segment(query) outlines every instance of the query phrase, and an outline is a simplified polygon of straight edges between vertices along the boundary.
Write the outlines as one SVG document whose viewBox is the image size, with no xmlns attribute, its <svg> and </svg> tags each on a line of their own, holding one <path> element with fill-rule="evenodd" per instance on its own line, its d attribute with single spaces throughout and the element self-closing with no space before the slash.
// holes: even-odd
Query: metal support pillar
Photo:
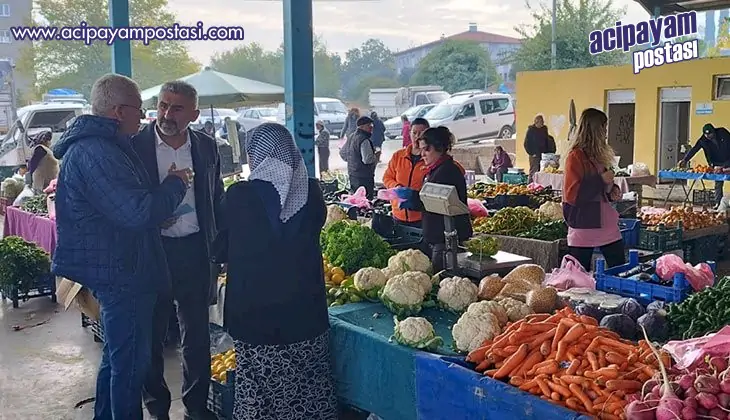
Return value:
<svg viewBox="0 0 730 420">
<path fill-rule="evenodd" d="M 556 36 L 557 14 L 557 0 L 552 0 L 551 21 L 551 69 L 554 70 L 556 69 L 557 52 L 556 41 Z"/>
<path fill-rule="evenodd" d="M 314 104 L 313 37 L 312 0 L 284 0 L 284 40 L 285 62 L 285 94 L 286 126 L 290 130 L 303 157 L 310 177 L 315 177 L 314 136 Z"/>
<path fill-rule="evenodd" d="M 132 77 L 131 45 L 129 40 L 115 40 L 111 47 L 112 55 L 112 72 L 123 75 L 128 77 Z M 129 27 L 129 0 L 109 0 L 109 19 L 111 28 L 125 27 Z"/>
</svg>

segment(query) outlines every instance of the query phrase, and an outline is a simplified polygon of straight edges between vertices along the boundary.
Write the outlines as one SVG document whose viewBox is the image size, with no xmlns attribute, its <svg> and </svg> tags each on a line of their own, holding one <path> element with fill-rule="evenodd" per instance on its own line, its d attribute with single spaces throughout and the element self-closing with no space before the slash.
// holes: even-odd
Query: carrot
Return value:
<svg viewBox="0 0 730 420">
<path fill-rule="evenodd" d="M 631 393 L 637 391 L 642 388 L 642 383 L 637 381 L 629 380 L 623 380 L 613 379 L 615 380 L 610 380 L 606 382 L 606 386 L 608 390 L 624 390 Z"/>
<path fill-rule="evenodd" d="M 544 380 L 540 378 L 536 378 L 536 382 L 538 385 L 540 389 L 543 394 L 549 397 L 552 391 L 550 389 L 547 384 Z"/>
<path fill-rule="evenodd" d="M 574 375 L 580 366 L 581 362 L 579 359 L 574 359 L 571 363 L 566 372 L 567 375 Z"/>
<path fill-rule="evenodd" d="M 488 360 L 485 359 L 485 360 L 481 362 L 475 367 L 475 371 L 480 372 L 484 372 L 492 363 Z"/>
<path fill-rule="evenodd" d="M 527 391 L 532 388 L 538 385 L 535 379 L 531 379 L 531 380 L 525 382 L 517 388 L 521 389 L 519 390 Z"/>
<path fill-rule="evenodd" d="M 495 373 L 493 377 L 496 379 L 501 379 L 505 377 L 527 357 L 528 353 L 528 344 L 522 344 L 516 352 L 506 359 L 504 364 Z"/>
<path fill-rule="evenodd" d="M 578 340 L 582 335 L 586 333 L 586 328 L 581 324 L 574 324 L 568 331 L 565 335 L 560 341 L 562 342 L 571 343 Z"/>
<path fill-rule="evenodd" d="M 586 357 L 589 363 L 590 363 L 590 367 L 594 370 L 596 370 L 600 369 L 597 356 L 592 352 L 589 349 L 586 353 Z"/>
<path fill-rule="evenodd" d="M 586 411 L 590 414 L 595 414 L 595 411 L 593 409 L 593 405 L 591 401 L 588 397 L 583 391 L 581 387 L 575 384 L 570 384 L 569 389 L 572 393 L 584 406 Z"/>
<path fill-rule="evenodd" d="M 522 376 L 528 372 L 538 363 L 542 362 L 543 358 L 542 354 L 540 353 L 538 349 L 535 349 L 527 356 L 523 362 L 518 365 L 517 372 L 511 372 L 509 376 Z"/>
<path fill-rule="evenodd" d="M 614 379 L 618 378 L 619 374 L 618 370 L 615 368 L 610 367 L 606 367 L 597 370 L 593 372 L 596 376 L 597 377 L 601 377 L 601 376 L 605 377 L 609 379 Z"/>
<path fill-rule="evenodd" d="M 571 409 L 575 411 L 579 411 L 580 410 L 582 411 L 581 403 L 580 402 L 577 398 L 573 397 L 566 399 L 566 406 Z"/>
<path fill-rule="evenodd" d="M 554 382 L 550 381 L 551 382 L 547 382 L 547 384 L 552 391 L 559 393 L 562 397 L 567 398 L 571 397 L 573 395 L 572 394 L 568 388 L 564 386 Z"/>
<path fill-rule="evenodd" d="M 570 344 L 571 343 L 569 343 L 562 340 L 558 343 L 558 350 L 555 359 L 561 361 L 565 360 L 566 358 L 567 351 Z"/>
<path fill-rule="evenodd" d="M 627 357 L 625 357 L 615 352 L 610 351 L 605 354 L 605 358 L 607 362 L 621 365 L 622 363 L 627 362 Z"/>
<path fill-rule="evenodd" d="M 617 416 L 611 413 L 607 413 L 603 412 L 604 413 L 600 413 L 598 416 L 600 420 L 620 420 L 620 417 Z"/>
<path fill-rule="evenodd" d="M 530 341 L 528 343 L 531 348 L 535 348 L 540 346 L 544 341 L 552 339 L 556 331 L 556 328 L 553 328 L 548 331 L 541 333 L 536 336 Z"/>
<path fill-rule="evenodd" d="M 522 325 L 518 330 L 518 332 L 526 332 L 537 333 L 544 332 L 548 331 L 557 326 L 557 324 L 542 322 L 544 323 L 527 323 Z"/>
<path fill-rule="evenodd" d="M 571 384 L 571 383 L 581 385 L 585 383 L 590 380 L 582 376 L 574 375 L 561 375 L 560 380 L 566 383 Z"/>
<path fill-rule="evenodd" d="M 525 383 L 525 379 L 523 377 L 519 376 L 512 376 L 510 379 L 509 384 L 518 387 Z"/>
<path fill-rule="evenodd" d="M 493 369 L 489 370 L 486 370 L 484 373 L 485 376 L 494 377 L 494 374 L 499 370 L 497 369 Z"/>
<path fill-rule="evenodd" d="M 605 350 L 599 348 L 598 363 L 602 368 L 607 366 L 607 362 L 605 358 L 606 351 L 603 351 Z"/>
<path fill-rule="evenodd" d="M 558 343 L 567 332 L 570 328 L 564 323 L 561 321 L 556 328 L 556 332 L 551 345 L 552 352 L 557 350 Z"/>
<path fill-rule="evenodd" d="M 535 370 L 536 375 L 543 375 L 541 374 L 550 375 L 557 373 L 559 369 L 559 365 L 557 361 L 553 360 L 551 360 L 552 363 L 548 365 L 544 366 L 541 367 Z"/>
<path fill-rule="evenodd" d="M 584 315 L 580 315 L 579 318 L 582 323 L 590 325 L 597 326 L 598 324 L 597 320 L 595 318 Z"/>
<path fill-rule="evenodd" d="M 540 349 L 540 353 L 544 356 L 548 356 L 551 352 L 551 344 L 552 340 L 545 340 L 541 345 L 539 351 Z"/>
<path fill-rule="evenodd" d="M 561 401 L 561 396 L 560 394 L 556 392 L 552 392 L 550 396 L 550 397 L 553 401 L 557 402 Z"/>
<path fill-rule="evenodd" d="M 510 355 L 516 351 L 518 350 L 519 346 L 514 345 L 510 345 L 501 350 L 506 353 L 509 355 Z"/>
<path fill-rule="evenodd" d="M 547 319 L 551 317 L 551 315 L 547 314 L 532 314 L 527 316 L 523 319 L 525 319 L 527 323 L 537 323 L 546 321 Z"/>
<path fill-rule="evenodd" d="M 490 345 L 485 345 L 470 352 L 469 353 L 466 358 L 466 361 L 474 363 L 479 363 L 485 360 L 487 351 L 490 349 Z"/>
</svg>

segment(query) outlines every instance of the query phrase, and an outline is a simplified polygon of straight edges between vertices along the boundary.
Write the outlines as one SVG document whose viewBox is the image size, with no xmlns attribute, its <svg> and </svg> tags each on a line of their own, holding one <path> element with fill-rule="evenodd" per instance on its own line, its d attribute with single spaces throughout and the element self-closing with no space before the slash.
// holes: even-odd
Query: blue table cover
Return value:
<svg viewBox="0 0 730 420">
<path fill-rule="evenodd" d="M 668 171 L 659 171 L 658 178 L 669 179 L 699 180 L 722 181 L 730 181 L 730 175 L 722 174 L 714 174 L 692 173 L 688 172 Z"/>
<path fill-rule="evenodd" d="M 482 375 L 461 365 L 461 359 L 438 356 L 420 352 L 416 356 L 416 390 L 418 413 L 418 418 L 422 420 L 484 420 L 488 419 L 501 420 L 589 420 L 592 418 L 533 396 L 510 385 Z"/>
</svg>

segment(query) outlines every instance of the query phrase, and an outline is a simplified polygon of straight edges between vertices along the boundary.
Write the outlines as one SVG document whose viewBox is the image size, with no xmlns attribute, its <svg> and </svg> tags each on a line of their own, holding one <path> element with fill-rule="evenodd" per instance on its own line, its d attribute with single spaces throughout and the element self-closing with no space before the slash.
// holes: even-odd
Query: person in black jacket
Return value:
<svg viewBox="0 0 730 420">
<path fill-rule="evenodd" d="M 701 149 L 704 153 L 709 166 L 730 167 L 730 133 L 726 128 L 722 127 L 715 128 L 712 124 L 707 124 L 703 126 L 703 135 L 699 138 L 695 144 L 685 155 L 683 159 L 679 161 L 678 165 L 682 167 L 688 163 Z M 720 181 L 715 181 L 715 198 L 716 204 L 718 206 L 723 196 L 724 183 Z"/>
<path fill-rule="evenodd" d="M 348 174 L 351 192 L 354 193 L 361 187 L 365 188 L 368 199 L 372 199 L 374 195 L 375 181 L 375 172 L 377 164 L 377 156 L 376 151 L 371 139 L 371 134 L 373 130 L 373 122 L 371 118 L 364 116 L 357 119 L 357 130 L 349 136 L 344 146 L 340 151 L 340 156 L 347 164 Z"/>
<path fill-rule="evenodd" d="M 463 169 L 457 164 L 449 153 L 455 141 L 453 134 L 445 127 L 428 128 L 420 137 L 419 142 L 422 157 L 427 167 L 424 183 L 434 183 L 455 186 L 460 200 L 467 205 L 467 189 Z M 435 272 L 439 272 L 445 268 L 445 224 L 443 215 L 424 211 L 423 205 L 418 196 L 418 192 L 407 188 L 398 188 L 398 195 L 406 201 L 400 204 L 400 208 L 414 210 L 423 211 L 422 218 L 423 239 L 430 249 L 433 267 Z M 463 242 L 472 236 L 473 232 L 471 221 L 468 214 L 454 217 L 459 243 Z"/>
<path fill-rule="evenodd" d="M 529 162 L 530 166 L 529 171 L 531 181 L 534 174 L 540 170 L 540 163 L 543 153 L 555 153 L 556 149 L 556 145 L 554 139 L 549 135 L 548 128 L 544 123 L 544 117 L 538 113 L 534 120 L 534 124 L 529 126 L 526 135 L 524 146 L 525 150 L 529 156 Z"/>
</svg>

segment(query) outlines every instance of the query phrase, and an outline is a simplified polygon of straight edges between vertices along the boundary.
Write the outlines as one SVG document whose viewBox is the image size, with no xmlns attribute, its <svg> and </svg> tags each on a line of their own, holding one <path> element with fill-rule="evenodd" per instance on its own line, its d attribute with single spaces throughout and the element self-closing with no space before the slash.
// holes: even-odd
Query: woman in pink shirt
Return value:
<svg viewBox="0 0 730 420">
<path fill-rule="evenodd" d="M 614 184 L 614 175 L 611 169 L 614 154 L 607 142 L 607 115 L 598 109 L 590 108 L 583 111 L 574 143 L 566 159 L 563 194 L 563 212 L 568 228 L 567 240 L 569 248 L 569 254 L 576 258 L 587 270 L 591 270 L 591 262 L 594 249 L 599 247 L 609 267 L 625 264 L 624 245 L 618 225 L 619 215 L 610 203 L 621 198 L 620 188 Z"/>
<path fill-rule="evenodd" d="M 410 132 L 410 127 L 411 125 L 406 115 L 402 115 L 401 120 L 402 118 L 402 136 L 403 138 L 402 143 L 402 147 L 404 148 L 408 146 L 412 143 Z"/>
</svg>

